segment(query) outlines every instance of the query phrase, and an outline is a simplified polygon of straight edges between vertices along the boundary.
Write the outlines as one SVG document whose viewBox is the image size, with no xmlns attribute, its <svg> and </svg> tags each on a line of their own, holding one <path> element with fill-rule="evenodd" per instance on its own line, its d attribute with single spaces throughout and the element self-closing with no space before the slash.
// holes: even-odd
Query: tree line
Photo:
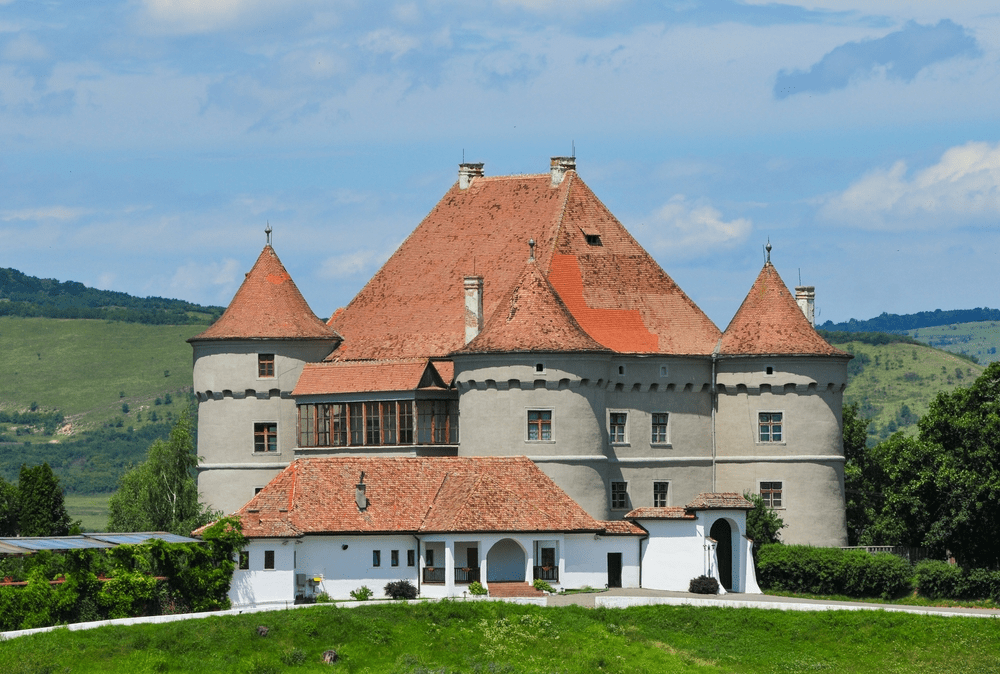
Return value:
<svg viewBox="0 0 1000 674">
<path fill-rule="evenodd" d="M 857 404 L 844 407 L 845 486 L 849 543 L 853 545 L 887 545 L 929 548 L 939 559 L 951 554 L 962 567 L 1000 568 L 1000 362 L 992 363 L 970 386 L 940 393 L 917 424 L 918 434 L 914 438 L 898 432 L 870 448 L 867 444 L 869 420 L 860 416 Z"/>
<path fill-rule="evenodd" d="M 836 324 L 829 320 L 817 327 L 827 331 L 864 332 L 902 332 L 913 329 L 972 322 L 1000 321 L 1000 310 L 985 307 L 966 310 L 928 311 L 905 315 L 890 314 L 884 312 L 878 317 L 866 320 L 852 319 Z"/>
</svg>

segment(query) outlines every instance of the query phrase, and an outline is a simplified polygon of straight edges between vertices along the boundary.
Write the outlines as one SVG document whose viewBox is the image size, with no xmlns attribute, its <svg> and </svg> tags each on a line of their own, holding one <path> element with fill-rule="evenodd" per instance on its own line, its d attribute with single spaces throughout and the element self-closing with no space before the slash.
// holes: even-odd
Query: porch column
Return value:
<svg viewBox="0 0 1000 674">
<path fill-rule="evenodd" d="M 526 561 L 525 579 L 527 584 L 532 585 L 534 580 L 535 552 L 536 542 L 532 540 L 525 548 L 529 552 L 525 555 Z"/>
<path fill-rule="evenodd" d="M 448 540 L 445 545 L 445 584 L 446 596 L 455 596 L 455 540 Z"/>
</svg>

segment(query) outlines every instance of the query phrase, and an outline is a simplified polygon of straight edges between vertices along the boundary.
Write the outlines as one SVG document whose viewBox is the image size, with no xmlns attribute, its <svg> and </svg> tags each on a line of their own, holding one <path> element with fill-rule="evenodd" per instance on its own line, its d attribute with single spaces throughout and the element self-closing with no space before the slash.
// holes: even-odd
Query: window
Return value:
<svg viewBox="0 0 1000 674">
<path fill-rule="evenodd" d="M 263 490 L 263 487 L 255 487 L 254 490 L 254 496 L 255 496 Z"/>
<path fill-rule="evenodd" d="M 239 551 L 238 569 L 243 570 L 249 570 L 249 551 Z"/>
<path fill-rule="evenodd" d="M 275 552 L 272 550 L 264 550 L 264 570 L 273 570 L 275 567 Z"/>
<path fill-rule="evenodd" d="M 653 503 L 654 507 L 667 507 L 668 503 L 667 497 L 668 495 L 668 482 L 653 482 Z"/>
<path fill-rule="evenodd" d="M 669 375 L 669 369 L 667 365 L 661 365 L 659 371 L 659 376 L 662 377 L 668 377 Z"/>
<path fill-rule="evenodd" d="M 434 550 L 429 548 L 425 549 L 426 566 L 430 567 L 434 567 Z"/>
<path fill-rule="evenodd" d="M 782 432 L 782 420 L 783 414 L 780 412 L 760 412 L 758 416 L 759 432 L 759 442 L 781 442 L 783 437 Z"/>
<path fill-rule="evenodd" d="M 668 413 L 652 413 L 651 440 L 652 443 L 657 443 L 664 444 L 668 442 L 667 437 Z"/>
<path fill-rule="evenodd" d="M 411 549 L 412 550 L 407 550 L 407 566 L 411 567 L 415 566 L 415 551 Z"/>
<path fill-rule="evenodd" d="M 619 365 L 618 368 L 618 374 L 621 375 L 625 375 L 625 366 L 623 365 Z"/>
<path fill-rule="evenodd" d="M 391 550 L 391 566 L 395 567 L 399 566 L 399 550 Z"/>
<path fill-rule="evenodd" d="M 552 438 L 551 428 L 552 422 L 552 410 L 529 410 L 527 414 L 527 439 L 530 441 L 550 441 Z"/>
<path fill-rule="evenodd" d="M 254 452 L 278 452 L 277 440 L 276 423 L 254 423 Z"/>
<path fill-rule="evenodd" d="M 627 482 L 611 482 L 611 508 L 619 510 L 627 508 L 628 499 L 627 498 Z"/>
<path fill-rule="evenodd" d="M 544 373 L 545 371 L 544 364 L 542 363 L 537 363 L 535 366 L 535 372 L 538 373 Z"/>
<path fill-rule="evenodd" d="M 773 481 L 769 482 L 760 482 L 760 494 L 765 507 L 776 508 L 782 507 L 782 482 L 778 481 Z"/>
<path fill-rule="evenodd" d="M 551 547 L 544 547 L 540 549 L 541 567 L 556 567 L 555 554 L 555 548 Z"/>
<path fill-rule="evenodd" d="M 414 406 L 416 406 L 419 423 L 417 444 L 458 444 L 458 401 L 452 400 L 433 401 L 379 401 L 342 403 L 298 404 L 298 447 L 382 446 L 409 445 L 415 444 Z"/>
<path fill-rule="evenodd" d="M 598 234 L 585 234 L 586 243 L 591 246 L 602 246 L 601 236 Z"/>
<path fill-rule="evenodd" d="M 379 567 L 381 563 L 381 557 L 380 550 L 373 550 L 372 567 Z"/>
<path fill-rule="evenodd" d="M 627 413 L 623 412 L 611 412 L 609 415 L 609 438 L 611 443 L 623 443 L 627 442 L 626 428 L 627 424 Z"/>
<path fill-rule="evenodd" d="M 258 354 L 258 378 L 272 378 L 275 376 L 274 361 L 275 359 L 274 354 Z"/>
<path fill-rule="evenodd" d="M 765 374 L 770 376 L 774 374 L 774 370 L 773 366 L 767 366 L 765 369 Z"/>
</svg>

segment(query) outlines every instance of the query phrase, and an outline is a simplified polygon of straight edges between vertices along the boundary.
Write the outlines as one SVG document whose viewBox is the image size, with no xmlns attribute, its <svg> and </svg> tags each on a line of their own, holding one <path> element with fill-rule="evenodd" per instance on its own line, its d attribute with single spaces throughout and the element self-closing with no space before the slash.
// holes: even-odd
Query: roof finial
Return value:
<svg viewBox="0 0 1000 674">
<path fill-rule="evenodd" d="M 268 220 L 267 225 L 265 230 L 266 238 L 266 244 L 267 246 L 271 246 L 271 236 L 272 230 L 270 227 L 269 222 Z"/>
<path fill-rule="evenodd" d="M 535 262 L 535 255 L 534 251 L 536 243 L 532 237 L 528 243 L 530 251 L 529 256 L 529 262 Z"/>
<path fill-rule="evenodd" d="M 768 241 L 766 247 L 767 258 L 766 259 L 766 263 L 769 264 L 771 263 L 770 255 L 772 248 L 772 247 L 769 241 L 769 237 L 768 236 Z"/>
</svg>

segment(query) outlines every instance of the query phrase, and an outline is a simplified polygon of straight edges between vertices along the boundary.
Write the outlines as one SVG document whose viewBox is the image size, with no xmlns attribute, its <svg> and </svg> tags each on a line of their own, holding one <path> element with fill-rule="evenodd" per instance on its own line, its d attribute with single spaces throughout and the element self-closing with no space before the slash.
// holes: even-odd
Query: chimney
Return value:
<svg viewBox="0 0 1000 674">
<path fill-rule="evenodd" d="M 465 344 L 471 342 L 481 331 L 483 327 L 483 287 L 484 279 L 480 276 L 466 276 L 464 280 L 465 318 Z"/>
<path fill-rule="evenodd" d="M 460 189 L 467 189 L 470 185 L 473 178 L 484 176 L 484 163 L 462 163 L 459 167 L 459 185 Z"/>
<path fill-rule="evenodd" d="M 365 475 L 363 470 L 360 476 L 360 480 L 356 487 L 356 501 L 359 511 L 363 512 L 366 510 L 368 503 L 365 492 L 366 486 L 363 481 Z"/>
<path fill-rule="evenodd" d="M 815 311 L 814 307 L 815 301 L 815 290 L 814 286 L 798 286 L 795 288 L 796 294 L 796 302 L 812 326 L 815 327 Z"/>
<path fill-rule="evenodd" d="M 561 183 L 567 171 L 576 169 L 575 157 L 552 157 L 550 161 L 551 181 L 551 186 L 556 187 Z"/>
</svg>

